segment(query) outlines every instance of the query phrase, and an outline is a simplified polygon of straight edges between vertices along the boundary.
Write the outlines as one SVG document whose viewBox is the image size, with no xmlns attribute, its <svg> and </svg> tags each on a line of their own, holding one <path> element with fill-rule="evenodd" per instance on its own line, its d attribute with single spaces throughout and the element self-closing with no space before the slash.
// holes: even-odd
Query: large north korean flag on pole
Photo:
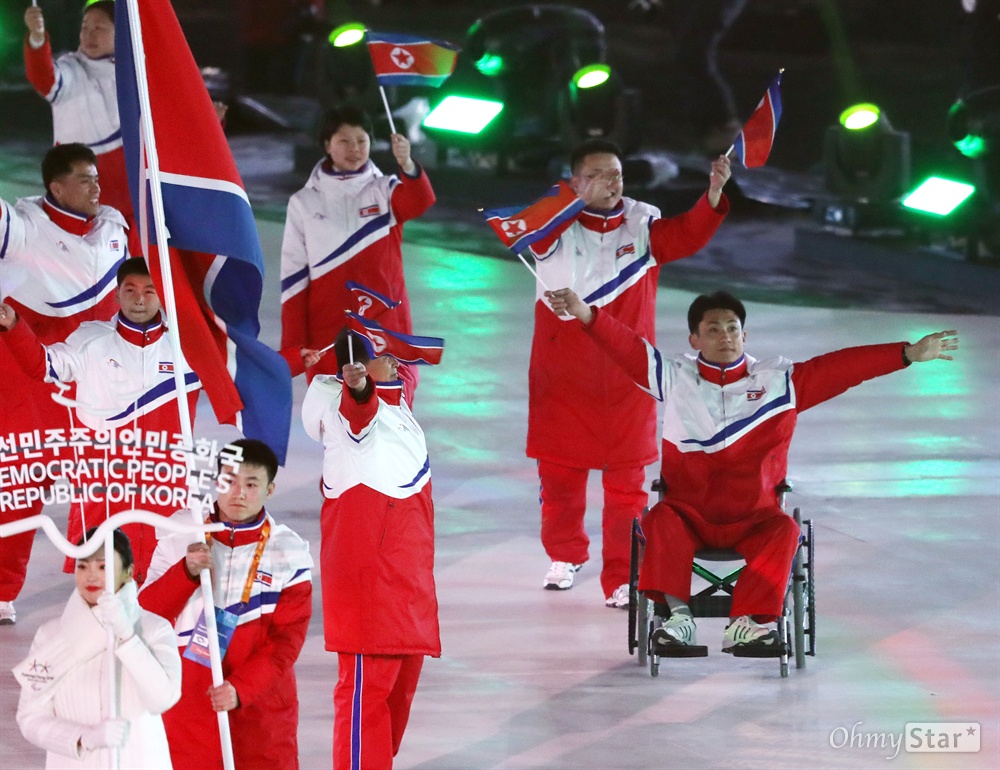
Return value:
<svg viewBox="0 0 1000 770">
<path fill-rule="evenodd" d="M 142 241 L 148 245 L 146 256 L 161 299 L 165 301 L 161 261 L 164 251 L 156 233 L 151 184 L 160 184 L 176 308 L 166 310 L 177 322 L 184 356 L 200 378 L 219 421 L 237 425 L 246 436 L 266 441 L 283 461 L 288 442 L 292 398 L 290 373 L 283 358 L 257 339 L 260 329 L 258 315 L 264 272 L 261 248 L 249 201 L 206 87 L 168 0 L 143 0 L 134 4 L 120 0 L 116 4 L 116 72 L 119 110 L 131 194 Z M 145 80 L 137 80 L 137 63 L 145 63 Z M 139 8 L 137 21 L 130 18 L 129 5 Z M 141 31 L 133 44 L 133 28 Z M 151 136 L 142 129 L 151 124 Z"/>
<path fill-rule="evenodd" d="M 460 48 L 448 42 L 409 35 L 382 33 L 367 31 L 366 39 L 378 83 L 383 87 L 395 85 L 418 85 L 438 87 L 452 74 Z"/>
</svg>

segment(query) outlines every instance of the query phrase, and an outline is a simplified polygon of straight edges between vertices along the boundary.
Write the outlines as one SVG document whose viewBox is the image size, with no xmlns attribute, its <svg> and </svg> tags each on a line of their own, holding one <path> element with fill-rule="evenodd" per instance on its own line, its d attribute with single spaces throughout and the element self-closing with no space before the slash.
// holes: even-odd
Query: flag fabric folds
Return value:
<svg viewBox="0 0 1000 770">
<path fill-rule="evenodd" d="M 116 3 L 115 61 L 119 110 L 130 189 L 143 243 L 149 244 L 146 256 L 159 296 L 164 299 L 161 261 L 168 252 L 173 275 L 178 330 L 184 356 L 200 378 L 220 423 L 235 424 L 246 436 L 266 441 L 284 463 L 290 427 L 292 396 L 290 373 L 284 358 L 258 340 L 260 328 L 258 314 L 263 282 L 263 258 L 252 210 L 216 113 L 169 0 L 141 0 L 138 23 L 130 17 L 126 1 Z M 158 243 L 150 204 L 148 148 L 155 143 L 169 248 Z M 142 136 L 140 95 L 136 74 L 136 60 L 145 60 L 153 137 Z M 141 27 L 141 44 L 133 50 L 132 26 Z"/>
<path fill-rule="evenodd" d="M 550 233 L 568 220 L 574 218 L 585 206 L 584 201 L 578 197 L 565 180 L 561 180 L 544 195 L 526 208 L 515 207 L 483 211 L 484 217 L 503 243 L 515 254 L 519 254 L 533 244 L 547 237 Z"/>
<path fill-rule="evenodd" d="M 440 86 L 453 72 L 460 48 L 448 42 L 416 36 L 373 32 L 369 30 L 366 34 L 366 39 L 378 83 L 382 86 L 403 85 Z"/>
<path fill-rule="evenodd" d="M 352 312 L 347 312 L 347 326 L 351 332 L 356 334 L 368 341 L 369 352 L 375 355 L 389 354 L 402 363 L 434 365 L 439 364 L 443 354 L 444 340 L 440 338 L 409 335 L 389 330 L 372 320 L 364 318 Z"/>
<path fill-rule="evenodd" d="M 770 84 L 767 91 L 735 140 L 733 149 L 746 168 L 760 167 L 765 164 L 771 150 L 777 126 L 781 116 L 782 109 L 780 87 L 782 73 L 778 72 Z"/>
<path fill-rule="evenodd" d="M 398 307 L 401 303 L 390 298 L 357 282 L 349 280 L 345 282 L 345 287 L 349 289 L 357 300 L 357 314 L 370 320 L 375 320 L 388 310 Z"/>
</svg>

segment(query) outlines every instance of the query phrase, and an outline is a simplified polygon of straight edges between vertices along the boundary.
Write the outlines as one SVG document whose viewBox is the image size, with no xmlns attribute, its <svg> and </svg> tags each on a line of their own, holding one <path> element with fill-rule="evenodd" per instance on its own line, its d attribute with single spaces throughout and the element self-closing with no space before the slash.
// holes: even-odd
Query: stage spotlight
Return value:
<svg viewBox="0 0 1000 770">
<path fill-rule="evenodd" d="M 351 46 L 363 41 L 366 29 L 363 24 L 356 22 L 352 22 L 343 24 L 333 29 L 329 34 L 328 39 L 331 45 L 336 48 L 343 48 Z"/>
<path fill-rule="evenodd" d="M 976 191 L 974 186 L 963 182 L 932 176 L 922 183 L 902 200 L 902 205 L 912 210 L 942 216 L 948 216 Z"/>
<path fill-rule="evenodd" d="M 885 114 L 875 104 L 863 103 L 851 106 L 842 112 L 838 123 L 826 130 L 823 151 L 826 188 L 828 193 L 864 202 L 884 203 L 899 197 L 909 185 L 910 169 L 910 138 L 908 133 L 894 130 Z"/>
<path fill-rule="evenodd" d="M 442 163 L 495 169 L 499 173 L 541 170 L 580 139 L 592 136 L 606 136 L 631 150 L 638 123 L 635 109 L 629 109 L 620 78 L 605 64 L 606 40 L 604 27 L 593 13 L 567 5 L 536 4 L 507 6 L 481 17 L 469 30 L 451 77 L 430 97 L 432 110 L 422 124 Z M 484 102 L 489 109 L 478 128 L 469 127 L 465 110 L 483 108 Z"/>
<path fill-rule="evenodd" d="M 425 127 L 469 134 L 479 134 L 503 109 L 503 103 L 495 101 L 456 95 L 448 96 L 435 107 L 422 122 Z"/>
<path fill-rule="evenodd" d="M 949 136 L 957 149 L 968 158 L 977 159 L 997 150 L 1000 143 L 1000 86 L 993 86 L 972 93 L 958 100 L 950 109 L 947 121 Z"/>
</svg>

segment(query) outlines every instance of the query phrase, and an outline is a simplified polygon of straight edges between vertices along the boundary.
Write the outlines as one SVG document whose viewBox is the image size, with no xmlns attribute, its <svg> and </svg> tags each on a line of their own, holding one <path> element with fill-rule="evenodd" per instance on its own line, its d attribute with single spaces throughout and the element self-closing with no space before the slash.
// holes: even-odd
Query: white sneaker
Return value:
<svg viewBox="0 0 1000 770">
<path fill-rule="evenodd" d="M 654 643 L 670 645 L 677 644 L 692 646 L 696 645 L 696 625 L 692 616 L 685 613 L 673 613 L 660 628 L 653 631 L 652 638 Z"/>
<path fill-rule="evenodd" d="M 606 606 L 610 608 L 624 609 L 628 609 L 629 605 L 629 584 L 623 584 L 615 589 L 611 596 L 606 599 Z"/>
<path fill-rule="evenodd" d="M 725 629 L 722 646 L 723 652 L 739 647 L 766 647 L 777 646 L 780 640 L 776 629 L 770 629 L 757 623 L 750 616 L 739 616 Z"/>
<path fill-rule="evenodd" d="M 16 612 L 13 603 L 9 601 L 2 601 L 0 604 L 0 625 L 12 625 L 16 623 Z"/>
<path fill-rule="evenodd" d="M 554 561 L 548 571 L 543 582 L 543 587 L 548 590 L 566 590 L 571 588 L 573 584 L 575 573 L 581 569 L 582 565 L 558 561 Z"/>
</svg>

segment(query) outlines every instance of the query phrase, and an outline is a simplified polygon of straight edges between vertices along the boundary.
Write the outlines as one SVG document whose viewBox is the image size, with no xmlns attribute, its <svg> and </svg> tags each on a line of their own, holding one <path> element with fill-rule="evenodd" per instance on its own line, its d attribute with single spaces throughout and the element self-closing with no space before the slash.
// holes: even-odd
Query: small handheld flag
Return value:
<svg viewBox="0 0 1000 770">
<path fill-rule="evenodd" d="M 373 32 L 369 30 L 365 34 L 380 92 L 392 133 L 396 132 L 391 112 L 385 92 L 385 87 L 395 85 L 410 85 L 438 87 L 453 73 L 460 48 L 450 43 L 416 36 Z"/>
<path fill-rule="evenodd" d="M 765 164 L 771 150 L 777 126 L 781 116 L 782 107 L 780 89 L 782 70 L 772 80 L 765 94 L 737 137 L 730 152 L 734 150 L 745 167 L 752 168 L 761 166 Z"/>
<path fill-rule="evenodd" d="M 368 342 L 375 355 L 389 354 L 402 363 L 436 365 L 440 363 L 443 354 L 444 340 L 440 338 L 408 335 L 386 329 L 375 321 L 363 318 L 355 313 L 347 312 L 347 325 L 350 331 Z"/>
<path fill-rule="evenodd" d="M 533 244 L 545 238 L 554 230 L 566 221 L 575 217 L 585 206 L 584 201 L 580 199 L 565 180 L 561 180 L 540 198 L 526 208 L 511 207 L 484 211 L 483 215 L 502 242 L 515 254 L 519 254 Z"/>
<path fill-rule="evenodd" d="M 358 302 L 356 314 L 371 320 L 375 320 L 388 310 L 398 307 L 401 303 L 392 299 L 361 284 L 353 281 L 348 281 L 344 284 L 352 293 Z"/>
<path fill-rule="evenodd" d="M 448 42 L 416 36 L 373 32 L 369 30 L 366 35 L 368 47 L 379 86 L 403 85 L 440 86 L 453 72 L 460 48 Z"/>
</svg>

